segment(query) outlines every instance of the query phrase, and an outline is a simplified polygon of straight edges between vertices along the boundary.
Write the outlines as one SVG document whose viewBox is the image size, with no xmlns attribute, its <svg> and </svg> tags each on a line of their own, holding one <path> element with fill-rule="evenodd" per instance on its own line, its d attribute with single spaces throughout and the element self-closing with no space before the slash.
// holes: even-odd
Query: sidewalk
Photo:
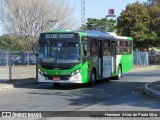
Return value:
<svg viewBox="0 0 160 120">
<path fill-rule="evenodd" d="M 160 98 L 160 79 L 155 82 L 147 83 L 144 87 L 144 91 L 143 89 L 144 94 L 157 98 Z M 134 71 L 132 72 L 138 71 L 136 72 L 146 70 L 159 69 L 160 67 L 159 65 L 153 65 L 149 66 L 142 66 L 138 67 L 140 66 L 135 66 L 132 71 Z"/>
<path fill-rule="evenodd" d="M 136 72 L 137 71 L 150 70 L 160 68 L 160 66 L 158 65 L 151 65 L 147 66 L 134 66 L 132 70 L 130 70 Z"/>
<path fill-rule="evenodd" d="M 30 85 L 34 85 L 38 83 L 38 81 L 36 79 L 36 72 L 35 65 L 32 65 L 28 66 L 12 66 L 12 80 L 8 80 L 9 78 L 9 70 L 8 66 L 0 66 L 0 90 L 6 90 L 25 86 Z"/>
<path fill-rule="evenodd" d="M 143 89 L 144 94 L 157 98 L 160 98 L 160 79 L 155 82 L 147 83 L 144 87 L 144 91 Z M 160 69 L 160 66 L 158 65 L 151 65 L 149 66 L 140 66 L 140 67 L 138 66 L 134 66 L 133 70 L 130 70 L 134 72 L 138 71 L 136 72 L 146 70 Z"/>
<path fill-rule="evenodd" d="M 156 98 L 160 98 L 160 80 L 158 81 L 150 83 L 147 83 L 144 88 L 144 92 L 145 94 Z"/>
</svg>

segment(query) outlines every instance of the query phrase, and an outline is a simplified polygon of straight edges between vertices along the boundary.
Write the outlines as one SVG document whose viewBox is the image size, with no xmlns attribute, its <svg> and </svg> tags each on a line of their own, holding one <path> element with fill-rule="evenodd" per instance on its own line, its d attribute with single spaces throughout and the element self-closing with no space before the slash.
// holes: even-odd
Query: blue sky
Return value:
<svg viewBox="0 0 160 120">
<path fill-rule="evenodd" d="M 115 13 L 117 17 L 119 16 L 122 10 L 124 10 L 127 4 L 130 4 L 135 2 L 138 1 L 142 3 L 148 1 L 146 0 L 85 0 L 86 6 L 86 19 L 89 18 L 104 18 L 107 13 L 108 15 L 108 9 L 112 8 L 115 9 Z M 70 3 L 76 6 L 75 11 L 75 15 L 80 21 L 81 19 L 81 0 L 69 0 Z"/>
<path fill-rule="evenodd" d="M 86 11 L 85 9 L 86 15 L 86 19 L 89 18 L 96 18 L 100 19 L 106 17 L 104 16 L 108 14 L 108 9 L 112 8 L 115 9 L 115 13 L 117 17 L 119 16 L 122 11 L 123 10 L 124 10 L 127 4 L 130 4 L 136 2 L 137 0 L 85 0 L 86 6 Z M 81 21 L 81 0 L 68 0 L 71 5 L 74 6 L 75 6 L 74 12 L 75 16 L 79 21 L 80 23 Z M 0 35 L 4 34 L 3 33 L 3 30 L 1 26 L 0 27 Z M 145 2 L 148 0 L 138 0 L 140 2 Z M 114 19 L 116 19 L 115 17 Z"/>
</svg>

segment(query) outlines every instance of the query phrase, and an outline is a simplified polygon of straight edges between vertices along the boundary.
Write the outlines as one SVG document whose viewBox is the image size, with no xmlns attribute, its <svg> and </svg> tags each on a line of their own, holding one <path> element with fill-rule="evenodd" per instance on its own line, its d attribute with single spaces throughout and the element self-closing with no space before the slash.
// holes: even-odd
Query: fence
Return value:
<svg viewBox="0 0 160 120">
<path fill-rule="evenodd" d="M 145 66 L 149 65 L 149 59 L 148 52 L 146 52 L 134 51 L 134 55 L 133 53 L 134 59 L 134 65 L 137 66 Z"/>
<path fill-rule="evenodd" d="M 0 50 L 0 80 L 22 79 L 35 78 L 36 76 L 36 67 L 35 65 L 31 66 L 27 66 L 27 65 L 36 64 L 36 56 L 32 53 L 24 53 L 21 51 L 12 51 L 10 56 L 9 51 Z M 159 65 L 160 63 L 160 51 L 154 51 L 146 52 L 134 51 L 134 65 L 137 66 L 157 65 Z M 8 67 L 10 60 L 13 67 Z M 18 65 L 25 65 L 23 66 L 16 66 Z"/>
<path fill-rule="evenodd" d="M 160 65 L 160 51 L 150 51 L 149 54 L 149 63 L 152 65 Z"/>
<path fill-rule="evenodd" d="M 36 63 L 36 58 L 35 54 L 31 53 L 24 53 L 21 51 L 10 51 L 11 53 L 11 57 L 9 55 L 9 51 L 0 50 L 0 66 L 4 66 L 7 65 L 8 67 L 9 62 L 9 58 L 11 58 L 11 64 L 14 66 L 15 65 L 31 65 Z"/>
<path fill-rule="evenodd" d="M 155 65 L 159 65 L 160 63 L 160 51 L 151 51 L 149 52 L 145 51 L 147 52 L 134 51 L 134 65 L 137 66 Z M 29 65 L 36 64 L 36 58 L 35 54 L 31 53 L 24 53 L 21 51 L 12 51 L 11 54 L 11 63 L 13 66 L 16 65 Z M 0 66 L 4 66 L 9 64 L 9 51 L 0 50 Z"/>
<path fill-rule="evenodd" d="M 144 65 L 142 66 L 151 65 L 160 65 L 160 51 L 151 51 L 147 52 L 146 50 L 146 52 L 134 51 L 134 65 L 136 66 L 140 66 Z"/>
</svg>

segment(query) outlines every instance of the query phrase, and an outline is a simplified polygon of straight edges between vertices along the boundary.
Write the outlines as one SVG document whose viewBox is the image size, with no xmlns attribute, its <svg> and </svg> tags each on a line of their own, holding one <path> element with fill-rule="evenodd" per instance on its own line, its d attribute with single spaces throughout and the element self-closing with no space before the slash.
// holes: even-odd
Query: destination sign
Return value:
<svg viewBox="0 0 160 120">
<path fill-rule="evenodd" d="M 75 38 L 75 34 L 45 34 L 45 39 L 71 39 Z"/>
</svg>

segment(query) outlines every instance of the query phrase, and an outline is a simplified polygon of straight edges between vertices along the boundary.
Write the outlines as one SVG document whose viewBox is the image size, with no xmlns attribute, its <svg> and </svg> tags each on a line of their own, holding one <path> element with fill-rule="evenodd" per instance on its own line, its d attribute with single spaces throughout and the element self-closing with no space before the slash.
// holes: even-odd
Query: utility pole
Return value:
<svg viewBox="0 0 160 120">
<path fill-rule="evenodd" d="M 12 56 L 11 58 L 12 53 L 10 49 L 8 50 L 9 52 L 9 80 L 12 80 L 12 62 L 11 60 Z"/>
<path fill-rule="evenodd" d="M 81 0 L 81 22 L 83 26 L 85 23 L 85 0 Z"/>
<path fill-rule="evenodd" d="M 109 31 L 109 24 L 107 15 L 104 17 L 106 17 L 107 25 L 105 27 L 105 31 Z"/>
</svg>

